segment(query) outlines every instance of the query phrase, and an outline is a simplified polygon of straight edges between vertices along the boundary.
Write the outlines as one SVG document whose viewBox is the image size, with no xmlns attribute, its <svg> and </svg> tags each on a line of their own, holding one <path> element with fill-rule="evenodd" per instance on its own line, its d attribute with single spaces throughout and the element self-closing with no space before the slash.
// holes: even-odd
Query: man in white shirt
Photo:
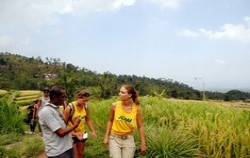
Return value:
<svg viewBox="0 0 250 158">
<path fill-rule="evenodd" d="M 66 94 L 65 90 L 61 87 L 57 86 L 53 86 L 50 91 L 49 98 L 50 96 L 50 102 L 42 108 L 38 115 L 39 115 L 39 121 L 41 128 L 43 136 L 43 140 L 45 145 L 47 156 L 50 158 L 73 158 L 73 149 L 71 137 L 70 138 L 69 133 L 77 127 L 81 121 L 80 118 L 75 118 L 77 119 L 73 120 L 74 124 L 73 126 L 69 127 L 66 126 L 65 120 L 62 112 L 60 108 L 59 109 L 59 105 L 62 105 L 65 100 L 66 96 Z"/>
</svg>

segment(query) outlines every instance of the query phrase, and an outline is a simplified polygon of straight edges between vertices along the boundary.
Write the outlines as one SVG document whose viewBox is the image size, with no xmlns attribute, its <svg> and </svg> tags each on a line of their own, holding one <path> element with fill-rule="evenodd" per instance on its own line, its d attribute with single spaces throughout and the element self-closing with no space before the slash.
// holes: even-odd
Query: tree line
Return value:
<svg viewBox="0 0 250 158">
<path fill-rule="evenodd" d="M 85 68 L 81 68 L 70 63 L 63 62 L 58 58 L 46 58 L 44 62 L 40 57 L 31 57 L 31 58 L 7 52 L 0 52 L 0 89 L 11 90 L 11 89 L 20 90 L 26 89 L 33 90 L 41 90 L 45 87 L 57 84 L 58 85 L 63 85 L 66 89 L 69 99 L 73 98 L 74 92 L 79 89 L 86 89 L 90 91 L 94 97 L 102 99 L 102 98 L 106 99 L 117 95 L 119 88 L 122 84 L 131 84 L 138 90 L 140 95 L 144 96 L 148 95 L 153 96 L 159 96 L 167 98 L 189 99 L 202 100 L 202 93 L 199 91 L 185 84 L 171 79 L 161 78 L 156 79 L 147 77 L 146 76 L 140 77 L 133 75 L 116 75 L 109 72 L 99 73 Z M 243 92 L 238 90 L 232 90 L 225 93 L 205 91 L 206 99 L 214 99 L 230 101 L 231 100 L 246 100 L 250 98 L 250 93 Z"/>
</svg>

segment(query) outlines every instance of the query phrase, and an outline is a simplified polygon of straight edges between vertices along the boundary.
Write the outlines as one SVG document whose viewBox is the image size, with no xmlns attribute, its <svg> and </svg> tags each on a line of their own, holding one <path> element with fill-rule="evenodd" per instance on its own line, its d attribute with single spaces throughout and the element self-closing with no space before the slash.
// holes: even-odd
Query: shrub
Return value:
<svg viewBox="0 0 250 158">
<path fill-rule="evenodd" d="M 0 132 L 3 133 L 8 133 L 12 132 L 17 133 L 24 133 L 24 129 L 22 121 L 23 121 L 23 117 L 20 114 L 19 108 L 16 104 L 12 103 L 8 104 L 6 101 L 2 100 L 0 100 Z"/>
</svg>

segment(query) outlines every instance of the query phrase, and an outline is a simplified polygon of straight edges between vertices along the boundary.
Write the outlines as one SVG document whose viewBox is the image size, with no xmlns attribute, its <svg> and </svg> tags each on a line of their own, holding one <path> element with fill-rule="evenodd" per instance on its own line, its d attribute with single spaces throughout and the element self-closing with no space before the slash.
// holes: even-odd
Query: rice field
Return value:
<svg viewBox="0 0 250 158">
<path fill-rule="evenodd" d="M 250 157 L 250 108 L 237 108 L 227 105 L 234 105 L 235 103 L 216 102 L 206 101 L 185 101 L 151 97 L 141 98 L 141 108 L 143 112 L 144 127 L 147 141 L 148 151 L 146 157 L 181 157 L 218 158 L 229 158 L 233 157 L 237 158 Z M 105 129 L 103 125 L 106 123 L 110 105 L 116 99 L 100 102 L 92 102 L 91 112 L 94 124 L 104 133 Z M 138 141 L 138 135 L 135 131 L 135 137 Z"/>
<path fill-rule="evenodd" d="M 249 103 L 241 102 L 206 101 L 177 100 L 173 99 L 167 99 L 159 97 L 140 97 L 140 105 L 143 115 L 144 128 L 148 150 L 146 155 L 141 155 L 136 151 L 136 157 L 145 158 L 170 158 L 196 158 L 246 158 L 250 157 L 250 112 Z M 105 128 L 111 104 L 119 99 L 115 97 L 108 100 L 91 100 L 89 106 L 91 113 L 91 117 L 98 135 L 98 140 L 94 141 L 90 138 L 87 143 L 87 147 L 85 151 L 85 157 L 108 157 L 108 149 L 104 148 L 102 144 L 102 140 L 105 132 Z M 28 94 L 34 94 L 26 91 L 23 93 L 16 93 L 19 97 L 28 97 Z M 139 148 L 139 138 L 138 133 L 136 130 L 135 133 L 136 147 Z M 35 92 L 36 94 L 40 94 L 39 92 Z M 240 104 L 241 108 L 238 108 Z"/>
</svg>

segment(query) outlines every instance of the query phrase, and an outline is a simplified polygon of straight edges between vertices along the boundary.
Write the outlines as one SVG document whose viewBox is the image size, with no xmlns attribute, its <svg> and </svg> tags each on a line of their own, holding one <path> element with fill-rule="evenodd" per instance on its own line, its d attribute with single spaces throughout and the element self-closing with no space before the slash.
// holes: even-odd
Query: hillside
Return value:
<svg viewBox="0 0 250 158">
<path fill-rule="evenodd" d="M 8 90 L 12 89 L 19 90 L 40 90 L 44 87 L 54 85 L 54 84 L 63 85 L 66 89 L 69 98 L 72 98 L 74 93 L 78 89 L 88 89 L 96 98 L 108 98 L 117 94 L 118 89 L 121 85 L 126 83 L 134 85 L 136 89 L 140 92 L 140 95 L 160 96 L 168 98 L 190 99 L 201 100 L 202 96 L 201 92 L 192 88 L 187 85 L 171 79 L 158 79 L 145 77 L 140 77 L 133 75 L 117 75 L 107 72 L 100 74 L 85 68 L 81 68 L 69 63 L 61 62 L 60 59 L 48 58 L 44 61 L 39 57 L 32 57 L 30 58 L 16 54 L 12 54 L 7 52 L 2 52 L 0 55 L 0 89 Z M 206 91 L 206 99 L 231 100 L 245 100 L 250 98 L 250 94 L 236 90 L 233 90 L 226 93 L 212 92 Z"/>
</svg>

